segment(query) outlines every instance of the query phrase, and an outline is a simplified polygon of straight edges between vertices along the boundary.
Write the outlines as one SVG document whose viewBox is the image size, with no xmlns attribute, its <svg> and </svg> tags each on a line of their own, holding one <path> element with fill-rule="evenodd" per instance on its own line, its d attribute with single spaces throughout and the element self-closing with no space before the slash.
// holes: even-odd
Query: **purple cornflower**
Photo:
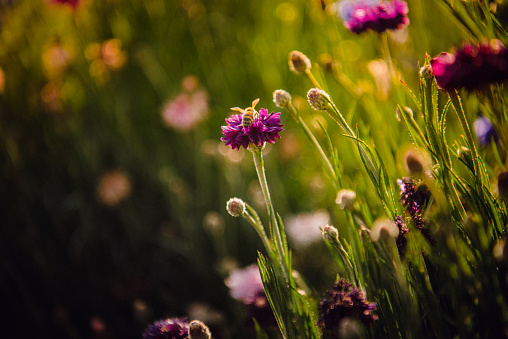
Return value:
<svg viewBox="0 0 508 339">
<path fill-rule="evenodd" d="M 431 60 L 432 69 L 438 85 L 445 90 L 457 89 L 463 87 L 469 90 L 478 89 L 492 83 L 499 83 L 508 79 L 508 52 L 504 45 L 498 40 L 493 39 L 489 42 L 482 43 L 478 46 L 470 44 L 464 44 L 462 48 L 459 48 L 452 54 L 444 52 Z"/>
<path fill-rule="evenodd" d="M 481 116 L 474 121 L 473 126 L 476 135 L 480 146 L 484 147 L 491 143 L 492 140 L 497 143 L 498 139 L 498 136 L 490 120 L 486 116 Z"/>
<path fill-rule="evenodd" d="M 188 337 L 189 325 L 186 319 L 182 318 L 166 318 L 168 319 L 159 320 L 148 326 L 148 327 L 143 334 L 143 339 L 184 339 Z"/>
<path fill-rule="evenodd" d="M 280 118 L 280 112 L 269 114 L 267 110 L 263 108 L 259 110 L 259 115 L 255 115 L 246 128 L 242 123 L 242 114 L 233 115 L 229 118 L 226 119 L 227 126 L 221 126 L 224 136 L 220 139 L 230 146 L 234 149 L 238 149 L 242 146 L 246 149 L 252 144 L 257 147 L 262 146 L 267 142 L 274 143 L 276 138 L 280 138 L 279 132 L 283 130 Z"/>
<path fill-rule="evenodd" d="M 430 198 L 430 192 L 425 184 L 417 182 L 411 178 L 406 177 L 402 179 L 397 179 L 397 184 L 399 185 L 401 200 L 400 198 L 401 203 L 407 210 L 411 215 L 411 216 L 415 216 L 416 214 L 421 213 Z"/>
<path fill-rule="evenodd" d="M 347 29 L 354 33 L 359 34 L 369 29 L 381 33 L 389 29 L 399 29 L 404 25 L 410 24 L 407 15 L 408 11 L 407 2 L 400 0 L 387 1 L 375 0 L 366 0 L 354 1 L 346 0 L 339 3 L 339 12 Z"/>
<path fill-rule="evenodd" d="M 324 331 L 332 334 L 338 331 L 339 325 L 343 319 L 352 318 L 358 320 L 367 326 L 371 326 L 378 317 L 372 313 L 376 310 L 376 303 L 367 301 L 364 292 L 353 286 L 344 279 L 340 279 L 334 286 L 333 289 L 326 292 L 326 297 L 320 301 L 318 308 L 319 315 L 318 324 Z"/>
</svg>

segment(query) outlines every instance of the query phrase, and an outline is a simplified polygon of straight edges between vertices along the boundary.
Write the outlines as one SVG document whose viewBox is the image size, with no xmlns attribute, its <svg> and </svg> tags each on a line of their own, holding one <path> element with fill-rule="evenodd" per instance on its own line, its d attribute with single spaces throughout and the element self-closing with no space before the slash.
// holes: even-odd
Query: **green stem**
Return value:
<svg viewBox="0 0 508 339">
<path fill-rule="evenodd" d="M 305 72 L 309 79 L 313 84 L 315 86 L 320 89 L 322 89 L 321 85 L 319 83 L 316 78 L 315 78 L 310 70 L 311 69 L 306 69 Z"/>
<path fill-rule="evenodd" d="M 288 255 L 286 250 L 287 248 L 283 242 L 283 238 L 281 232 L 285 232 L 279 225 L 273 206 L 267 182 L 264 167 L 264 162 L 262 154 L 262 147 L 256 147 L 252 146 L 248 148 L 252 152 L 257 174 L 265 200 L 270 221 L 270 231 L 273 236 L 272 240 L 275 247 L 274 250 L 278 259 L 280 268 L 285 279 L 285 283 L 289 285 L 290 279 L 290 273 L 288 267 L 288 263 L 285 259 Z"/>
<path fill-rule="evenodd" d="M 245 204 L 247 209 L 250 213 L 245 213 L 241 216 L 250 223 L 254 228 L 258 234 L 262 241 L 267 251 L 272 258 L 273 256 L 273 251 L 272 246 L 259 217 L 255 210 L 249 205 Z"/>
</svg>

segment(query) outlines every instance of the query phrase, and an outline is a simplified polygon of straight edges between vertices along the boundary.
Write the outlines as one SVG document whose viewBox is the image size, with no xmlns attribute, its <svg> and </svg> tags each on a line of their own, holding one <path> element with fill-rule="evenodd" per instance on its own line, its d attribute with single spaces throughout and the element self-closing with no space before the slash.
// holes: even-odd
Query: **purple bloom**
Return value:
<svg viewBox="0 0 508 339">
<path fill-rule="evenodd" d="M 319 304 L 318 309 L 320 316 L 318 320 L 318 325 L 326 332 L 333 334 L 337 331 L 342 320 L 349 318 L 358 320 L 367 326 L 371 326 L 374 321 L 379 318 L 372 313 L 376 310 L 376 303 L 367 301 L 364 292 L 359 289 L 354 287 L 344 279 L 340 279 L 334 286 L 333 289 L 326 292 L 326 296 Z"/>
<path fill-rule="evenodd" d="M 492 83 L 499 83 L 508 79 L 508 52 L 504 45 L 498 40 L 493 39 L 489 42 L 483 43 L 477 46 L 470 44 L 464 44 L 462 48 L 457 49 L 453 54 L 447 53 L 442 53 L 431 61 L 432 69 L 438 85 L 445 90 L 457 89 L 463 87 L 469 90 L 481 88 Z"/>
<path fill-rule="evenodd" d="M 184 339 L 188 337 L 189 323 L 183 318 L 166 318 L 168 319 L 159 320 L 148 326 L 148 327 L 143 334 L 143 339 Z"/>
<path fill-rule="evenodd" d="M 247 127 L 244 127 L 242 123 L 242 114 L 236 114 L 227 119 L 226 118 L 227 126 L 221 126 L 224 136 L 220 139 L 230 146 L 234 149 L 239 149 L 242 145 L 246 150 L 251 143 L 256 146 L 262 146 L 265 142 L 274 143 L 276 138 L 280 138 L 279 132 L 283 130 L 283 126 L 280 121 L 280 112 L 269 114 L 267 110 L 262 108 L 259 113 L 259 116 L 255 116 Z"/>
<path fill-rule="evenodd" d="M 482 147 L 487 146 L 493 139 L 497 144 L 498 136 L 492 124 L 488 118 L 483 115 L 474 121 L 473 126 L 474 130 L 479 142 L 479 145 Z"/>
<path fill-rule="evenodd" d="M 381 33 L 389 29 L 399 29 L 404 25 L 410 24 L 407 15 L 408 11 L 407 2 L 400 0 L 387 1 L 375 0 L 368 0 L 352 1 L 346 0 L 339 3 L 339 12 L 344 22 L 344 26 L 353 33 L 359 34 L 369 29 Z"/>
<path fill-rule="evenodd" d="M 422 183 L 418 182 L 411 178 L 405 177 L 406 178 L 396 180 L 399 186 L 401 198 L 401 203 L 411 215 L 411 216 L 415 216 L 416 214 L 421 213 L 430 198 L 430 192 L 426 185 Z"/>
</svg>

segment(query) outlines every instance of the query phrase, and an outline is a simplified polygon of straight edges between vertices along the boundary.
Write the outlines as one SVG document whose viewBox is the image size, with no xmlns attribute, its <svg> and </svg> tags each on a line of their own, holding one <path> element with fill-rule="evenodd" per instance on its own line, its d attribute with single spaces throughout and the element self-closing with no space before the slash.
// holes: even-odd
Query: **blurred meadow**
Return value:
<svg viewBox="0 0 508 339">
<path fill-rule="evenodd" d="M 249 151 L 232 149 L 219 140 L 231 107 L 249 107 L 254 99 L 261 98 L 257 107 L 280 113 L 284 130 L 275 144 L 267 144 L 262 154 L 275 208 L 285 223 L 293 264 L 317 298 L 333 285 L 339 270 L 318 228 L 334 224 L 341 236 L 349 234 L 347 216 L 336 202 L 337 189 L 303 130 L 286 111 L 274 105 L 272 94 L 277 88 L 288 91 L 298 112 L 328 153 L 328 136 L 337 152 L 342 183 L 356 193 L 367 229 L 380 217 L 389 217 L 365 170 L 357 148 L 329 116 L 313 109 L 307 101 L 307 91 L 314 86 L 306 77 L 289 71 L 288 54 L 297 49 L 312 61 L 312 72 L 357 134 L 378 152 L 393 190 L 397 191 L 396 179 L 407 176 L 404 158 L 414 145 L 405 124 L 396 119 L 397 105 L 411 108 L 418 123 L 423 120 L 407 89 L 419 94 L 419 71 L 427 55 L 433 57 L 472 41 L 497 38 L 507 45 L 508 36 L 479 28 L 453 11 L 453 1 L 431 0 L 407 0 L 410 24 L 399 30 L 353 34 L 344 27 L 333 1 L 301 0 L 210 0 L 84 0 L 76 4 L 46 0 L 0 0 L 0 303 L 5 314 L 0 318 L 1 338 L 139 338 L 148 324 L 165 317 L 185 317 L 205 321 L 215 338 L 256 338 L 246 307 L 231 297 L 225 280 L 233 269 L 255 264 L 263 244 L 253 228 L 240 218 L 231 218 L 225 204 L 232 196 L 244 199 L 266 219 L 265 203 Z M 477 147 L 493 188 L 500 171 L 507 169 L 506 121 L 502 117 L 496 125 L 501 140 L 498 146 Z M 469 124 L 490 108 L 479 96 L 464 90 L 459 92 Z M 466 142 L 457 115 L 449 113 L 446 120 L 446 138 L 452 154 Z M 469 170 L 453 155 L 454 169 L 459 178 L 472 179 Z M 506 3 L 496 1 L 496 16 L 504 27 Z M 506 220 L 504 226 L 486 252 L 505 234 Z M 442 107 L 447 101 L 443 94 L 438 101 Z M 507 96 L 501 84 L 498 93 Z"/>
</svg>

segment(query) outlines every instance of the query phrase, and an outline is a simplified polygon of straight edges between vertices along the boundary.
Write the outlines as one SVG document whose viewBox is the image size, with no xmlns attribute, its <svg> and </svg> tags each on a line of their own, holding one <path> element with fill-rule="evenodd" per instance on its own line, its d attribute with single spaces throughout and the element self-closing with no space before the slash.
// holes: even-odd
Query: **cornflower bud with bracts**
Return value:
<svg viewBox="0 0 508 339">
<path fill-rule="evenodd" d="M 246 210 L 246 206 L 244 201 L 240 199 L 235 197 L 228 200 L 226 208 L 228 212 L 231 216 L 238 217 L 242 216 L 245 212 Z"/>
<path fill-rule="evenodd" d="M 292 97 L 291 96 L 288 92 L 281 89 L 273 91 L 273 100 L 276 106 L 280 108 L 287 108 L 289 104 L 291 104 Z"/>
<path fill-rule="evenodd" d="M 421 77 L 422 78 L 427 81 L 431 81 L 434 79 L 434 75 L 432 66 L 430 65 L 426 65 L 422 67 L 421 68 L 419 72 L 419 73 Z"/>
<path fill-rule="evenodd" d="M 353 210 L 356 199 L 356 194 L 354 191 L 346 189 L 341 189 L 337 194 L 336 200 L 335 201 L 342 209 L 349 210 Z"/>
<path fill-rule="evenodd" d="M 211 333 L 208 327 L 202 322 L 198 320 L 193 320 L 189 325 L 189 339 L 210 339 L 211 337 Z"/>
<path fill-rule="evenodd" d="M 189 330 L 189 324 L 186 319 L 182 318 L 169 318 L 156 321 L 147 328 L 142 335 L 144 339 L 184 339 L 188 338 Z"/>
<path fill-rule="evenodd" d="M 283 130 L 280 118 L 280 112 L 269 114 L 267 110 L 262 107 L 258 113 L 251 107 L 248 114 L 251 110 L 255 112 L 249 116 L 249 119 L 246 119 L 245 114 L 247 114 L 248 109 L 243 110 L 245 113 L 233 115 L 226 119 L 227 126 L 221 126 L 224 136 L 220 139 L 233 149 L 239 149 L 243 146 L 246 150 L 250 147 L 262 148 L 265 143 L 274 143 L 277 138 L 280 138 L 279 132 Z"/>
<path fill-rule="evenodd" d="M 329 106 L 329 102 L 330 104 L 331 100 L 328 94 L 324 91 L 320 89 L 316 88 L 313 88 L 308 91 L 307 95 L 308 101 L 314 110 L 326 110 Z"/>
<path fill-rule="evenodd" d="M 297 74 L 303 73 L 311 69 L 311 63 L 307 56 L 302 53 L 298 51 L 293 51 L 289 53 L 289 59 L 288 57 L 289 66 L 291 71 Z"/>
<path fill-rule="evenodd" d="M 320 316 L 317 323 L 325 333 L 334 335 L 338 332 L 340 322 L 346 318 L 356 319 L 367 326 L 371 326 L 378 317 L 372 313 L 376 310 L 376 303 L 367 300 L 363 291 L 353 286 L 344 279 L 340 279 L 330 291 L 326 292 L 325 297 L 319 302 L 318 311 Z"/>
<path fill-rule="evenodd" d="M 482 43 L 478 45 L 466 44 L 459 48 L 452 54 L 444 52 L 431 60 L 432 69 L 439 87 L 447 91 L 464 87 L 469 90 L 480 89 L 494 83 L 501 83 L 508 79 L 508 51 L 500 41 L 495 39 L 490 41 Z"/>
<path fill-rule="evenodd" d="M 337 228 L 333 227 L 335 226 L 328 225 L 326 225 L 321 229 L 323 238 L 329 242 L 338 241 L 339 234 Z"/>
</svg>

